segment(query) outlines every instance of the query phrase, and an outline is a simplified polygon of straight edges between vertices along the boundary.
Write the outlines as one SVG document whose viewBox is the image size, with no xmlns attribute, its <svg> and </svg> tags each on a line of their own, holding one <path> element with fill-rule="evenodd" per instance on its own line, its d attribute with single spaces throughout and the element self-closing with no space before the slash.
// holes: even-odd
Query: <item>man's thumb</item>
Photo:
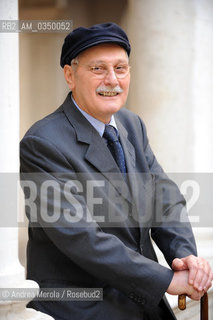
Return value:
<svg viewBox="0 0 213 320">
<path fill-rule="evenodd" d="M 177 258 L 175 258 L 172 263 L 172 269 L 178 271 L 184 270 L 184 263 L 181 259 Z"/>
</svg>

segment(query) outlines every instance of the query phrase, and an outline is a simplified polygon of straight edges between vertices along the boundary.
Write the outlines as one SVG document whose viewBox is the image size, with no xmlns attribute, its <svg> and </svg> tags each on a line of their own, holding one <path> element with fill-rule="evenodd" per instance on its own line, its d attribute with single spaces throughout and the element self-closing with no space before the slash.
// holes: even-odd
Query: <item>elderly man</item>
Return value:
<svg viewBox="0 0 213 320">
<path fill-rule="evenodd" d="M 144 124 L 138 116 L 123 108 L 127 98 L 130 81 L 130 69 L 129 64 L 130 44 L 124 31 L 115 23 L 107 23 L 93 26 L 89 28 L 78 27 L 65 38 L 61 56 L 61 64 L 70 92 L 62 105 L 54 112 L 32 126 L 21 142 L 21 170 L 25 195 L 27 201 L 26 212 L 30 221 L 27 257 L 27 278 L 37 281 L 41 288 L 103 288 L 103 297 L 102 301 L 63 299 L 56 301 L 32 301 L 29 306 L 49 314 L 58 320 L 75 320 L 84 319 L 103 320 L 176 319 L 164 296 L 165 292 L 175 295 L 186 294 L 196 301 L 211 287 L 212 273 L 207 261 L 196 256 L 196 248 L 191 228 L 184 210 L 185 202 L 177 187 L 165 174 L 156 159 L 149 145 Z M 162 251 L 168 263 L 168 267 L 161 266 L 158 262 L 152 246 L 151 237 Z M 33 188 L 34 194 L 30 195 Z"/>
</svg>

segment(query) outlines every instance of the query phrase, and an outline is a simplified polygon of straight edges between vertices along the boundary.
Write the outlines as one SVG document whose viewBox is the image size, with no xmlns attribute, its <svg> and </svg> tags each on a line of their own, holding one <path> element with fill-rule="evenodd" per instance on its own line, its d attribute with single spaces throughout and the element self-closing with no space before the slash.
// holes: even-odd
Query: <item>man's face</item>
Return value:
<svg viewBox="0 0 213 320">
<path fill-rule="evenodd" d="M 80 108 L 95 118 L 105 123 L 110 121 L 112 114 L 116 113 L 125 103 L 127 98 L 130 80 L 128 61 L 128 57 L 125 50 L 121 46 L 113 44 L 102 44 L 89 48 L 80 54 L 77 64 L 71 67 L 71 77 L 72 79 L 70 88 L 71 88 L 74 99 Z"/>
</svg>

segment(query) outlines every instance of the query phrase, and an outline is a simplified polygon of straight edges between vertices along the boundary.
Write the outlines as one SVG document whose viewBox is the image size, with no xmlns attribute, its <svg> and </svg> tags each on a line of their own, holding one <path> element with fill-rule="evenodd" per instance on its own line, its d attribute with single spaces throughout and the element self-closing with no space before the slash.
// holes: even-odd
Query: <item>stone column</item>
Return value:
<svg viewBox="0 0 213 320">
<path fill-rule="evenodd" d="M 128 104 L 128 108 L 137 113 L 143 118 L 146 124 L 151 145 L 159 161 L 167 172 L 174 172 L 193 171 L 194 167 L 192 152 L 194 136 L 192 117 L 193 112 L 192 97 L 192 88 L 193 64 L 194 50 L 193 46 L 194 36 L 194 1 L 177 0 L 129 0 L 129 5 L 126 11 L 126 15 L 123 20 L 123 24 L 130 38 L 132 46 L 132 51 L 130 59 L 131 69 L 131 83 Z"/>
<path fill-rule="evenodd" d="M 131 85 L 129 98 L 127 106 L 142 117 L 146 123 L 151 145 L 159 161 L 166 172 L 185 172 L 187 177 L 187 172 L 213 172 L 213 150 L 212 146 L 213 132 L 213 111 L 212 107 L 213 95 L 213 26 L 212 22 L 213 16 L 213 2 L 209 0 L 200 1 L 170 0 L 129 0 L 125 16 L 122 23 L 129 36 L 132 46 L 132 50 L 130 62 L 131 66 Z M 198 248 L 199 255 L 207 259 L 213 267 L 213 228 L 198 228 L 194 230 Z M 177 297 L 169 297 L 170 301 L 179 319 L 198 319 L 199 303 L 190 300 L 187 304 L 187 311 L 179 312 L 177 308 Z M 213 290 L 209 290 L 210 318 L 212 314 Z M 159 252 L 160 262 L 164 264 L 162 256 Z"/>
<path fill-rule="evenodd" d="M 195 1 L 195 14 L 194 39 L 194 57 L 192 83 L 192 97 L 193 113 L 192 115 L 193 119 L 194 141 L 193 156 L 195 172 L 212 173 L 213 169 L 213 110 L 212 106 L 213 96 L 213 26 L 213 2 L 210 0 L 205 0 L 203 1 Z M 197 228 L 194 230 L 198 248 L 199 255 L 205 257 L 210 263 L 213 269 L 213 226 L 212 224 L 207 228 Z M 213 319 L 213 288 L 210 289 L 209 296 L 209 319 Z M 206 214 L 212 216 L 212 209 Z M 207 177 L 206 185 L 210 182 Z"/>
<path fill-rule="evenodd" d="M 19 166 L 19 154 L 18 150 L 19 146 L 19 74 L 18 33 L 0 33 L 0 68 L 1 72 L 0 77 L 0 98 L 1 102 L 0 133 L 0 147 L 1 151 L 0 164 L 0 189 L 1 193 L 0 210 L 0 257 L 1 261 L 0 266 L 0 289 L 5 288 L 38 288 L 38 285 L 33 281 L 25 280 L 25 271 L 18 259 L 18 244 L 17 213 L 17 199 L 17 192 L 12 192 L 17 189 L 16 183 Z M 25 309 L 26 302 L 16 302 L 9 299 L 6 301 L 0 301 L 0 320 L 39 319 L 52 319 L 51 317 L 31 309 Z M 18 20 L 18 0 L 0 0 L 0 14 L 1 20 Z M 11 225 L 5 222 L 10 217 Z"/>
</svg>

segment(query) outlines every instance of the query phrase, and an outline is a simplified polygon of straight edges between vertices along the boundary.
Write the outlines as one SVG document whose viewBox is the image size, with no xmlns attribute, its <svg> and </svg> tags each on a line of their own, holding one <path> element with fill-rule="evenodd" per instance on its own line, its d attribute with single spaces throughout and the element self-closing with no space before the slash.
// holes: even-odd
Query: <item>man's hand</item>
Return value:
<svg viewBox="0 0 213 320">
<path fill-rule="evenodd" d="M 189 274 L 188 275 L 188 284 L 203 295 L 212 285 L 213 275 L 211 268 L 209 264 L 205 259 L 191 255 L 184 258 L 180 259 L 177 258 L 173 260 L 172 265 L 172 269 L 175 271 L 184 271 L 188 270 Z"/>
<path fill-rule="evenodd" d="M 191 285 L 190 285 L 188 281 L 189 277 L 189 271 L 175 271 L 171 282 L 166 292 L 172 295 L 176 295 L 185 294 L 194 300 L 200 300 L 204 293 L 204 291 L 201 292 L 197 290 Z"/>
</svg>

